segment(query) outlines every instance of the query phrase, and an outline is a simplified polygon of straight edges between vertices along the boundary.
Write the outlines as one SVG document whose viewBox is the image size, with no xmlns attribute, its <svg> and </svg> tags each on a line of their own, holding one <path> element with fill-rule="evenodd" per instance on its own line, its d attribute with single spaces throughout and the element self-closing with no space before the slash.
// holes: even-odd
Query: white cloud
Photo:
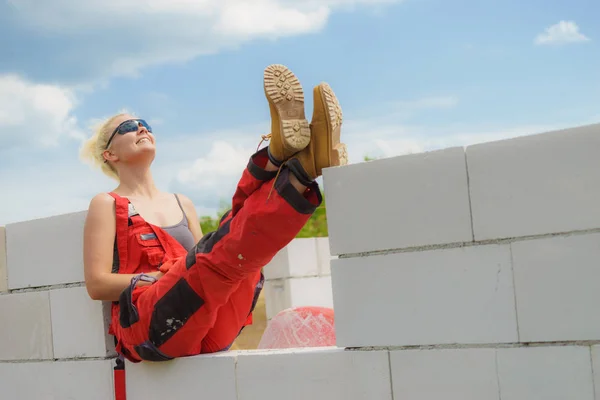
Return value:
<svg viewBox="0 0 600 400">
<path fill-rule="evenodd" d="M 331 13 L 336 10 L 359 6 L 372 7 L 399 2 L 403 0 L 307 0 L 302 2 L 290 0 L 96 0 L 81 1 L 61 0 L 46 2 L 34 0 L 11 0 L 12 14 L 17 16 L 20 26 L 33 32 L 41 37 L 51 35 L 62 41 L 52 62 L 65 69 L 88 69 L 90 74 L 100 76 L 135 75 L 144 67 L 158 64 L 187 61 L 197 56 L 235 47 L 256 39 L 276 39 L 288 36 L 317 32 L 325 26 Z"/>
<path fill-rule="evenodd" d="M 287 7 L 283 4 L 275 2 L 258 1 L 256 2 L 235 2 L 224 4 L 214 29 L 218 33 L 229 36 L 258 36 L 274 34 L 294 35 L 317 30 L 324 26 L 330 11 L 328 7 L 322 5 L 313 9 L 301 10 Z"/>
<path fill-rule="evenodd" d="M 181 183 L 193 188 L 198 191 L 207 192 L 219 197 L 231 195 L 230 191 L 235 185 L 239 179 L 243 170 L 248 162 L 249 157 L 256 150 L 251 148 L 245 148 L 230 141 L 219 140 L 214 142 L 208 154 L 198 158 L 190 165 L 179 170 L 177 174 L 177 180 Z"/>
<path fill-rule="evenodd" d="M 76 103 L 75 96 L 71 90 L 59 86 L 43 84 L 36 84 L 26 81 L 15 75 L 0 75 L 0 146 L 5 150 L 10 146 L 27 144 L 36 147 L 56 146 L 61 138 L 83 138 L 82 133 L 77 126 L 77 121 L 72 112 Z"/>
<path fill-rule="evenodd" d="M 580 32 L 579 27 L 574 21 L 560 21 L 560 22 L 547 28 L 544 33 L 539 34 L 533 42 L 538 45 L 555 45 L 582 42 L 586 42 L 590 40 L 589 38 Z"/>
</svg>

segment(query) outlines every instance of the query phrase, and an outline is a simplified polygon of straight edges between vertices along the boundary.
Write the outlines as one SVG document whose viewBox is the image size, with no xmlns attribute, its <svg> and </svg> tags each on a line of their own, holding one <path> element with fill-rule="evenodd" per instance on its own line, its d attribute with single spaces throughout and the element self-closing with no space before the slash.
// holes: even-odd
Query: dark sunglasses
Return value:
<svg viewBox="0 0 600 400">
<path fill-rule="evenodd" d="M 123 135 L 130 132 L 137 132 L 140 125 L 147 129 L 152 134 L 152 129 L 145 120 L 141 119 L 130 119 L 132 120 L 127 120 L 121 123 L 114 131 L 111 135 L 106 145 L 105 150 L 108 148 L 115 135 L 118 134 Z"/>
</svg>

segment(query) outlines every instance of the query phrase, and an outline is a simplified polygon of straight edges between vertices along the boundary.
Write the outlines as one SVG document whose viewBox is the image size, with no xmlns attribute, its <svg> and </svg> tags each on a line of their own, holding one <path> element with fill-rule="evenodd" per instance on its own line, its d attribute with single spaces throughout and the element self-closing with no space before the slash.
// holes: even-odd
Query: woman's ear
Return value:
<svg viewBox="0 0 600 400">
<path fill-rule="evenodd" d="M 103 157 L 105 162 L 111 161 L 112 162 L 117 161 L 118 159 L 118 157 L 110 150 L 105 150 L 103 153 Z"/>
</svg>

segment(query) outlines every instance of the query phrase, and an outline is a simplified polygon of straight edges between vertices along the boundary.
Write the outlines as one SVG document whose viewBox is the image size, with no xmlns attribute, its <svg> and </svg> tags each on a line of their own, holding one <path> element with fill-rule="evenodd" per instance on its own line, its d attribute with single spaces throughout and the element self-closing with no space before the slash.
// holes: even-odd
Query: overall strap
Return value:
<svg viewBox="0 0 600 400">
<path fill-rule="evenodd" d="M 118 195 L 116 193 L 110 192 L 109 194 L 115 199 L 116 217 L 116 240 L 119 257 L 119 264 L 122 265 L 121 261 L 125 263 L 127 262 L 127 258 L 129 219 L 129 200 Z"/>
</svg>

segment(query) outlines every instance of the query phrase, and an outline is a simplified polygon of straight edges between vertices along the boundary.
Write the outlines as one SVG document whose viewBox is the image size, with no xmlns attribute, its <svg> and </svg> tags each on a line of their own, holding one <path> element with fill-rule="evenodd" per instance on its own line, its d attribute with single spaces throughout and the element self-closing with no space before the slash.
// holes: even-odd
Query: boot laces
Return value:
<svg viewBox="0 0 600 400">
<path fill-rule="evenodd" d="M 268 141 L 271 139 L 272 135 L 270 132 L 269 134 L 263 135 L 261 135 L 261 140 L 257 147 L 257 150 L 255 151 L 258 151 L 263 142 Z"/>
<path fill-rule="evenodd" d="M 273 178 L 273 183 L 270 190 L 266 201 L 267 201 L 267 203 L 270 198 L 274 188 L 276 182 L 281 170 L 285 164 L 285 161 L 281 163 L 281 164 L 278 168 L 277 173 L 274 179 Z M 268 133 L 270 134 L 265 134 L 261 135 L 261 140 L 258 145 L 256 151 L 258 151 L 263 142 L 268 141 L 272 138 L 272 133 Z"/>
<path fill-rule="evenodd" d="M 284 165 L 286 164 L 287 160 L 283 162 L 282 162 L 278 169 L 277 173 L 274 179 L 268 195 L 267 198 L 266 202 L 268 202 L 270 198 L 272 193 L 278 177 Z"/>
</svg>

